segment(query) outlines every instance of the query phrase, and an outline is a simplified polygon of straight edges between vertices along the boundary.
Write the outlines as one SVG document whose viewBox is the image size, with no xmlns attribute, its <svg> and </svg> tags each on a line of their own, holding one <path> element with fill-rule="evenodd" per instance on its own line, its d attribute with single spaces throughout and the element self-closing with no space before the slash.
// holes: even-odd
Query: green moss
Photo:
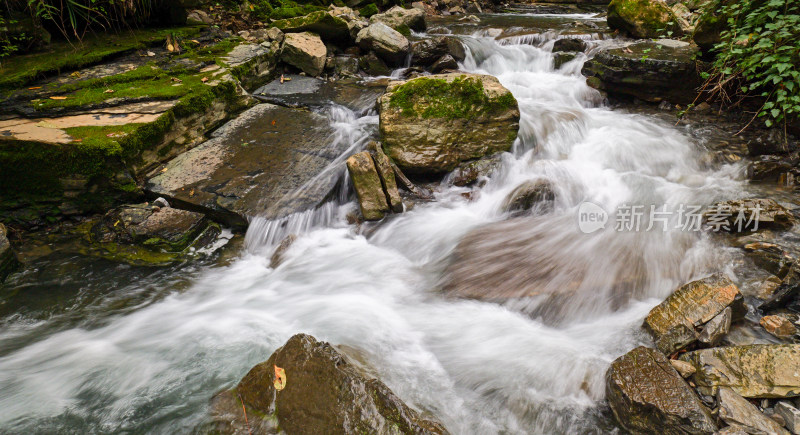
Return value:
<svg viewBox="0 0 800 435">
<path fill-rule="evenodd" d="M 397 31 L 406 37 L 410 37 L 411 35 L 411 30 L 406 24 L 402 24 L 394 28 Z"/>
<path fill-rule="evenodd" d="M 677 18 L 671 9 L 662 2 L 651 0 L 611 0 L 608 11 L 608 22 L 610 27 L 628 31 L 632 36 L 646 38 L 662 36 L 667 36 L 668 31 L 677 36 L 682 33 Z"/>
<path fill-rule="evenodd" d="M 11 57 L 3 62 L 0 68 L 0 89 L 12 89 L 24 86 L 37 79 L 50 75 L 79 68 L 100 62 L 129 51 L 144 48 L 162 43 L 168 34 L 177 34 L 183 37 L 190 37 L 196 35 L 201 30 L 203 26 L 187 26 L 187 27 L 164 29 L 140 29 L 115 35 L 105 33 L 100 35 L 87 37 L 80 45 L 73 46 L 66 42 L 58 42 L 51 44 L 50 49 L 43 52 Z"/>
<path fill-rule="evenodd" d="M 510 92 L 491 99 L 484 91 L 483 83 L 479 79 L 462 76 L 449 82 L 444 79 L 434 79 L 423 77 L 412 80 L 396 88 L 390 97 L 390 107 L 399 108 L 404 116 L 416 116 L 424 118 L 467 119 L 472 119 L 482 114 L 503 111 L 518 104 Z"/>
<path fill-rule="evenodd" d="M 379 9 L 375 3 L 371 3 L 363 7 L 358 10 L 361 16 L 368 18 L 375 14 L 379 13 Z"/>
</svg>

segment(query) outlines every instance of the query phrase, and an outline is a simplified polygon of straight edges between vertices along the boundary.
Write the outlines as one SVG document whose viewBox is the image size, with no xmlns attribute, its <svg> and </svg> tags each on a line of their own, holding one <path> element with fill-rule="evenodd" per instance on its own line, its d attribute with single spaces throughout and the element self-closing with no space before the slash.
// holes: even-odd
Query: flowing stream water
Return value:
<svg viewBox="0 0 800 435">
<path fill-rule="evenodd" d="M 239 256 L 222 263 L 151 272 L 106 264 L 82 267 L 73 277 L 50 276 L 48 292 L 62 284 L 80 288 L 66 298 L 68 308 L 38 316 L 4 312 L 0 334 L 0 433 L 180 433 L 193 431 L 204 421 L 210 396 L 234 385 L 253 365 L 264 360 L 293 334 L 303 332 L 348 349 L 409 404 L 440 419 L 452 433 L 606 433 L 616 430 L 603 404 L 605 371 L 613 359 L 646 340 L 639 327 L 645 314 L 681 283 L 723 267 L 727 252 L 699 233 L 672 230 L 616 232 L 612 216 L 606 228 L 590 235 L 580 232 L 576 218 L 580 204 L 587 200 L 611 212 L 622 204 L 706 204 L 743 190 L 736 165 L 704 170 L 698 163 L 702 145 L 664 121 L 608 108 L 580 74 L 585 55 L 555 71 L 551 49 L 558 32 L 493 39 L 482 28 L 460 36 L 469 50 L 463 70 L 497 76 L 519 101 L 522 127 L 512 152 L 503 156 L 501 167 L 470 200 L 463 195 L 469 188 L 439 186 L 435 199 L 377 225 L 353 226 L 345 218 L 356 206 L 346 194 L 316 210 L 298 214 L 277 222 L 254 218 Z M 505 197 L 522 182 L 549 179 L 557 195 L 553 209 L 543 214 L 512 219 L 501 210 Z M 500 285 L 517 280 L 525 291 L 500 300 L 487 301 L 446 296 L 440 290 L 452 273 Z M 377 114 L 334 107 L 325 112 L 339 132 L 332 140 L 345 141 L 358 150 L 377 133 Z M 269 257 L 287 234 L 299 234 L 278 268 L 271 268 Z M 470 240 L 466 261 L 453 265 L 450 258 L 461 240 Z M 586 37 L 592 46 L 612 42 Z M 592 14 L 561 18 L 593 20 Z"/>
</svg>

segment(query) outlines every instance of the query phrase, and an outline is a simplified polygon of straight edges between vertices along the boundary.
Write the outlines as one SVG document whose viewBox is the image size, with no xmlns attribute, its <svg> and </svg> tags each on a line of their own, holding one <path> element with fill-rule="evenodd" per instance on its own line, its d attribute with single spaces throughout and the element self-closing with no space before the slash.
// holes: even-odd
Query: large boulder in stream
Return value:
<svg viewBox="0 0 800 435">
<path fill-rule="evenodd" d="M 321 74 L 325 66 L 326 60 L 327 50 L 324 44 L 318 35 L 308 32 L 290 33 L 285 36 L 281 60 L 288 64 L 295 66 L 310 76 L 317 76 Z"/>
<path fill-rule="evenodd" d="M 800 396 L 800 344 L 787 344 L 785 345 L 754 345 L 723 347 L 699 350 L 682 354 L 681 359 L 694 365 L 696 370 L 692 378 L 701 394 L 712 395 L 720 388 L 729 388 L 745 398 L 779 398 Z"/>
<path fill-rule="evenodd" d="M 403 170 L 415 174 L 434 174 L 451 171 L 462 162 L 510 149 L 517 135 L 520 115 L 516 99 L 494 76 L 458 73 L 451 73 L 416 78 L 408 81 L 395 81 L 390 83 L 385 94 L 380 99 L 380 129 L 386 154 Z"/>
<path fill-rule="evenodd" d="M 356 39 L 356 44 L 366 51 L 373 51 L 381 58 L 391 64 L 399 66 L 403 63 L 410 49 L 410 44 L 407 38 L 397 31 L 382 23 L 374 23 L 359 32 Z"/>
<path fill-rule="evenodd" d="M 312 32 L 318 35 L 327 41 L 341 41 L 343 42 L 351 40 L 350 27 L 347 21 L 341 17 L 337 16 L 329 11 L 316 11 L 306 15 L 272 22 L 271 26 L 275 27 L 288 34 L 299 32 Z"/>
<path fill-rule="evenodd" d="M 313 208 L 323 203 L 335 190 L 344 163 L 336 160 L 351 144 L 330 140 L 335 131 L 328 118 L 310 111 L 294 109 L 268 104 L 261 104 L 250 109 L 214 132 L 208 141 L 170 161 L 166 166 L 153 172 L 145 189 L 155 196 L 163 196 L 172 204 L 182 204 L 189 208 L 203 211 L 218 220 L 236 228 L 246 228 L 249 217 L 258 216 L 273 219 Z"/>
<path fill-rule="evenodd" d="M 268 360 L 253 367 L 233 390 L 222 392 L 212 399 L 211 411 L 216 430 L 223 434 L 244 433 L 276 433 L 278 429 L 289 434 L 434 434 L 446 434 L 446 430 L 440 423 L 422 418 L 418 412 L 408 406 L 378 379 L 370 379 L 333 346 L 303 333 L 290 338 L 285 345 L 273 353 Z M 283 369 L 283 389 L 276 390 L 276 372 Z"/>
<path fill-rule="evenodd" d="M 695 60 L 697 49 L 688 43 L 681 41 L 663 39 L 654 41 L 640 41 L 626 46 L 601 51 L 583 65 L 582 73 L 587 77 L 587 84 L 616 97 L 632 97 L 651 102 L 668 101 L 674 103 L 687 104 L 693 102 L 697 96 L 697 89 L 702 82 L 699 72 L 707 68 L 705 63 Z"/>
<path fill-rule="evenodd" d="M 665 1 L 661 0 L 613 0 L 609 3 L 607 21 L 610 28 L 621 30 L 636 38 L 652 38 L 672 36 L 676 37 L 684 34 L 679 24 L 679 19 Z"/>
<path fill-rule="evenodd" d="M 406 9 L 400 6 L 395 6 L 382 13 L 376 14 L 370 17 L 370 23 L 382 23 L 406 35 L 409 35 L 409 30 L 422 31 L 426 29 L 425 12 L 417 8 Z"/>
<path fill-rule="evenodd" d="M 90 230 L 88 235 L 92 248 L 90 252 L 112 260 L 125 262 L 138 265 L 160 265 L 182 260 L 199 249 L 206 247 L 216 240 L 221 228 L 199 213 L 165 206 L 145 203 L 120 206 L 106 213 Z"/>
<path fill-rule="evenodd" d="M 617 421 L 627 430 L 633 433 L 653 433 L 683 435 L 688 434 L 712 434 L 717 430 L 717 426 L 711 414 L 663 354 L 656 350 L 644 347 L 638 347 L 615 360 L 606 374 L 606 397 Z"/>
<path fill-rule="evenodd" d="M 743 317 L 746 312 L 743 298 L 736 285 L 729 279 L 719 274 L 711 276 L 685 284 L 672 293 L 669 297 L 650 311 L 644 322 L 644 327 L 654 338 L 657 348 L 668 355 L 684 348 L 698 340 L 699 336 L 708 335 L 708 341 L 713 341 L 710 328 L 717 327 L 719 323 L 727 323 L 729 328 L 731 320 Z M 732 308 L 730 314 L 724 313 L 728 307 Z M 716 321 L 717 316 L 722 316 Z M 725 320 L 726 315 L 730 318 Z"/>
<path fill-rule="evenodd" d="M 9 274 L 15 270 L 18 264 L 15 253 L 13 251 L 7 237 L 7 228 L 0 222 L 0 283 L 2 283 Z"/>
</svg>

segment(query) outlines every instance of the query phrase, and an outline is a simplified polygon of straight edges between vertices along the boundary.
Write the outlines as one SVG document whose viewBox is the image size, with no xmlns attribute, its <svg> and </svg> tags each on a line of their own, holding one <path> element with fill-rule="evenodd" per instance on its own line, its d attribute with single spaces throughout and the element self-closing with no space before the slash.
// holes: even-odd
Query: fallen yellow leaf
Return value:
<svg viewBox="0 0 800 435">
<path fill-rule="evenodd" d="M 108 89 L 103 92 L 105 93 L 113 93 L 116 91 L 112 89 Z"/>
<path fill-rule="evenodd" d="M 278 392 L 284 389 L 287 381 L 285 371 L 284 369 L 274 365 L 275 378 L 274 381 L 274 387 Z"/>
<path fill-rule="evenodd" d="M 51 96 L 50 99 L 55 100 L 65 100 L 68 98 L 65 96 Z"/>
<path fill-rule="evenodd" d="M 34 87 L 30 87 L 27 89 L 31 90 L 35 90 L 43 88 L 40 86 L 35 86 Z"/>
<path fill-rule="evenodd" d="M 206 82 L 209 80 L 208 77 L 203 77 L 201 80 L 201 82 L 205 83 Z"/>
</svg>

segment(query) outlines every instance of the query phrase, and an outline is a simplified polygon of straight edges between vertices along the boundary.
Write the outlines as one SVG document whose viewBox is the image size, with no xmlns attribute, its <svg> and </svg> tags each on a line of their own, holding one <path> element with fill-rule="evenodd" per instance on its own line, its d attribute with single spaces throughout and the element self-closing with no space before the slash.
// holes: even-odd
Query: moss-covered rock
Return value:
<svg viewBox="0 0 800 435">
<path fill-rule="evenodd" d="M 644 347 L 638 347 L 615 360 L 606 374 L 606 397 L 616 419 L 626 430 L 636 434 L 654 433 L 675 435 L 696 434 L 712 434 L 717 430 L 717 426 L 709 410 L 702 404 L 696 395 L 665 357 L 658 351 Z"/>
<path fill-rule="evenodd" d="M 460 162 L 475 159 L 501 151 L 509 150 L 517 135 L 520 115 L 517 102 L 511 93 L 494 77 L 483 75 L 451 73 L 418 78 L 407 81 L 390 83 L 386 93 L 380 99 L 380 128 L 385 152 L 404 172 L 434 174 L 453 170 Z"/>
<path fill-rule="evenodd" d="M 679 19 L 664 1 L 658 0 L 612 0 L 609 4 L 607 20 L 609 27 L 624 31 L 636 38 L 652 38 L 674 36 L 681 36 L 683 32 L 679 24 Z"/>
<path fill-rule="evenodd" d="M 692 38 L 706 55 L 717 43 L 721 42 L 721 34 L 727 26 L 727 17 L 716 15 L 711 11 L 706 11 L 698 20 L 693 33 Z"/>
<path fill-rule="evenodd" d="M 274 433 L 278 427 L 283 432 L 293 434 L 446 434 L 446 429 L 437 422 L 425 419 L 404 403 L 380 380 L 368 378 L 341 353 L 328 343 L 320 342 L 308 335 L 299 334 L 292 337 L 267 360 L 253 367 L 233 390 L 220 393 L 212 399 L 211 411 L 216 431 L 223 434 L 246 433 L 248 428 L 253 428 L 255 433 Z M 284 388 L 276 390 L 275 383 L 277 367 L 283 369 L 285 380 Z"/>
<path fill-rule="evenodd" d="M 347 41 L 351 40 L 350 30 L 347 21 L 326 11 L 317 11 L 303 16 L 282 20 L 274 21 L 271 25 L 286 33 L 311 32 L 316 34 L 326 41 Z"/>
<path fill-rule="evenodd" d="M 202 214 L 168 207 L 161 207 L 144 203 L 118 207 L 108 212 L 92 227 L 87 235 L 91 246 L 90 253 L 116 261 L 121 261 L 138 265 L 161 265 L 183 260 L 195 251 L 211 244 L 220 233 L 220 227 L 209 220 Z"/>
<path fill-rule="evenodd" d="M 758 345 L 723 347 L 700 350 L 684 354 L 681 359 L 694 365 L 697 370 L 692 378 L 701 394 L 713 395 L 718 388 L 727 387 L 746 398 L 779 398 L 800 396 L 800 345 L 794 344 L 788 345 Z"/>
</svg>

